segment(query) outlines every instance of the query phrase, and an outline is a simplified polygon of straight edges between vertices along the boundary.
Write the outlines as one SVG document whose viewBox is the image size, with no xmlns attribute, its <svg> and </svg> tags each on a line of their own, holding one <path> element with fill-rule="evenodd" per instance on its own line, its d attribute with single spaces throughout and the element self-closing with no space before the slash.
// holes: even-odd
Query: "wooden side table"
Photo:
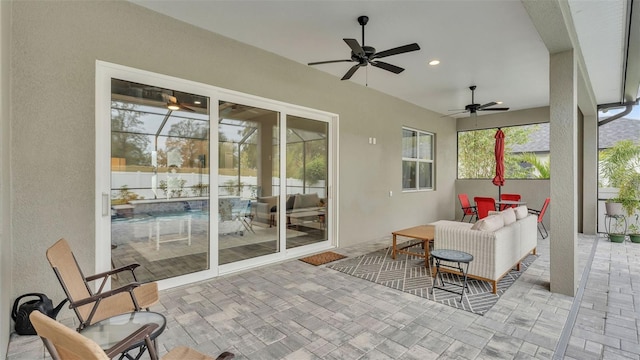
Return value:
<svg viewBox="0 0 640 360">
<path fill-rule="evenodd" d="M 434 239 L 434 225 L 421 225 L 392 232 L 393 237 L 392 248 L 392 259 L 395 259 L 397 253 L 407 254 L 413 256 L 424 257 L 425 261 L 425 266 L 429 267 L 430 255 L 430 245 Z M 422 246 L 424 250 L 424 253 L 415 253 L 404 249 L 416 245 L 414 243 L 401 248 L 397 248 L 397 236 L 401 236 L 423 241 L 422 242 Z"/>
</svg>

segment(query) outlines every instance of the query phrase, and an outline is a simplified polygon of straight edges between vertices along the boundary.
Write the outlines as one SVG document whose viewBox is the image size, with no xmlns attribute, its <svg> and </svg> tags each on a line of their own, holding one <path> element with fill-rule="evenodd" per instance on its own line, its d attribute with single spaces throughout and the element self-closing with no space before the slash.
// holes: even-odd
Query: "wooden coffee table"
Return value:
<svg viewBox="0 0 640 360">
<path fill-rule="evenodd" d="M 406 254 L 425 258 L 425 266 L 429 267 L 430 247 L 430 243 L 432 243 L 434 239 L 434 225 L 421 225 L 392 232 L 393 237 L 392 250 L 392 259 L 396 259 L 396 253 Z M 404 249 L 415 245 L 415 243 L 410 244 L 401 248 L 397 248 L 397 236 L 401 236 L 423 241 L 422 242 L 422 246 L 424 249 L 424 253 L 415 253 Z"/>
</svg>

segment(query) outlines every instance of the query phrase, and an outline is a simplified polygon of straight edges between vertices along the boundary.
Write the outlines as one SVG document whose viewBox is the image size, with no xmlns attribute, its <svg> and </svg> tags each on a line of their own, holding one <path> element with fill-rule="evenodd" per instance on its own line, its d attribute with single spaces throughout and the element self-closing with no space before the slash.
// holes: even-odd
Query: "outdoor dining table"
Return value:
<svg viewBox="0 0 640 360">
<path fill-rule="evenodd" d="M 495 203 L 497 205 L 502 205 L 515 206 L 525 205 L 528 203 L 525 201 L 521 201 L 523 200 L 518 201 L 510 200 L 496 200 Z"/>
</svg>

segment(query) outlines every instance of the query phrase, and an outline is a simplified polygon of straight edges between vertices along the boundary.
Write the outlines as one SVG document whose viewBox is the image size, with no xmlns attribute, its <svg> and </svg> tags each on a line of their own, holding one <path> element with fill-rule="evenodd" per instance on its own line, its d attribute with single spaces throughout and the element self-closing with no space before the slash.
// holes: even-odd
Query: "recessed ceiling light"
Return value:
<svg viewBox="0 0 640 360">
<path fill-rule="evenodd" d="M 501 101 L 497 101 L 497 104 L 503 104 L 503 102 Z"/>
<path fill-rule="evenodd" d="M 201 104 L 201 101 L 197 100 L 196 101 L 195 99 L 194 104 L 199 105 Z"/>
<path fill-rule="evenodd" d="M 428 64 L 432 66 L 434 66 L 440 64 L 440 61 L 438 60 L 430 60 Z"/>
</svg>

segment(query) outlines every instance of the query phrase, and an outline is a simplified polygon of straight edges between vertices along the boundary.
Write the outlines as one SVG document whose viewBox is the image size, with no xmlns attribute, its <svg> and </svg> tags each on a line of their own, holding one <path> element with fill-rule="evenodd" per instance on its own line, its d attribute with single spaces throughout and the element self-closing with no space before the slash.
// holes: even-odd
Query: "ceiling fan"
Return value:
<svg viewBox="0 0 640 360">
<path fill-rule="evenodd" d="M 491 102 L 484 104 L 475 104 L 475 98 L 474 93 L 477 85 L 473 85 L 469 87 L 472 93 L 472 97 L 471 104 L 466 105 L 464 110 L 458 112 L 453 114 L 447 115 L 448 116 L 458 115 L 459 114 L 469 112 L 472 116 L 476 116 L 478 111 L 506 111 L 510 109 L 507 107 L 491 107 L 502 103 L 495 102 Z M 459 111 L 457 110 L 451 110 L 454 111 Z"/>
<path fill-rule="evenodd" d="M 180 103 L 175 96 L 168 95 L 163 93 L 162 96 L 165 102 L 166 102 L 167 108 L 173 111 L 182 110 L 191 112 L 195 112 L 196 111 Z"/>
<path fill-rule="evenodd" d="M 360 45 L 356 39 L 352 39 L 344 38 L 345 43 L 351 48 L 351 59 L 335 60 L 315 62 L 308 63 L 308 65 L 316 65 L 341 62 L 355 62 L 359 63 L 350 68 L 340 80 L 348 80 L 357 71 L 359 67 L 364 67 L 370 64 L 373 66 L 398 74 L 405 70 L 400 67 L 385 62 L 379 61 L 377 59 L 413 51 L 420 50 L 419 44 L 415 43 L 406 45 L 379 52 L 373 47 L 369 46 L 365 46 L 365 26 L 369 19 L 367 16 L 360 16 L 357 21 L 362 27 L 362 45 Z"/>
</svg>

